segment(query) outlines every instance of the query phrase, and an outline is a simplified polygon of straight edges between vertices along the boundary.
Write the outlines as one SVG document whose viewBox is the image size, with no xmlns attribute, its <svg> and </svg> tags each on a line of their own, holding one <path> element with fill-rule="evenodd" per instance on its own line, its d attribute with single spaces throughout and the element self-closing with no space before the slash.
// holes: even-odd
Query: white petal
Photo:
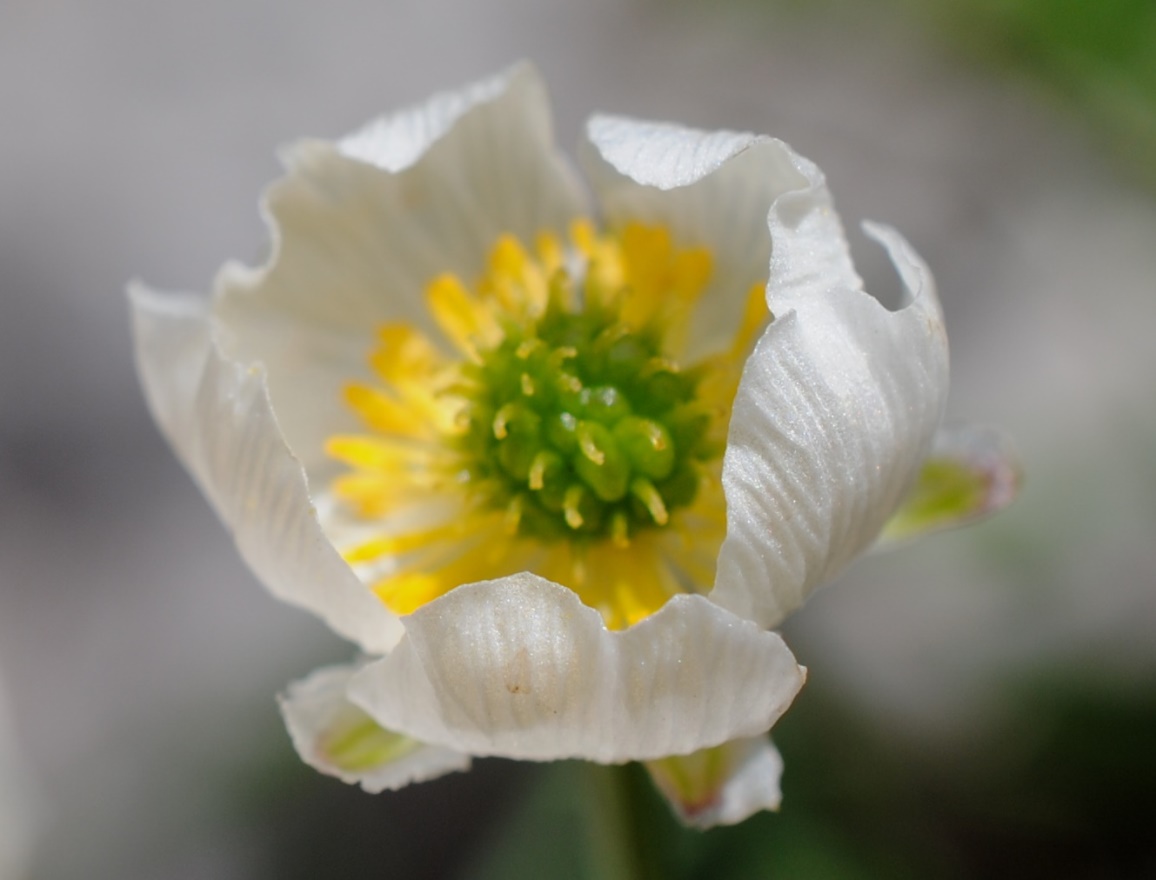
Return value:
<svg viewBox="0 0 1156 880">
<path fill-rule="evenodd" d="M 831 286 L 838 279 L 822 267 L 808 268 L 807 248 L 822 250 L 820 223 L 792 213 L 798 200 L 793 198 L 786 212 L 777 204 L 770 221 L 775 247 L 770 301 L 790 304 L 769 327 L 748 360 L 734 406 L 722 476 L 728 503 L 728 533 L 721 549 L 713 599 L 736 613 L 771 628 L 873 541 L 916 477 L 942 415 L 948 384 L 947 341 L 929 271 L 896 233 L 875 226 L 867 230 L 885 245 L 905 284 L 911 302 L 893 313 L 859 290 Z"/>
<path fill-rule="evenodd" d="M 322 772 L 339 778 L 348 783 L 357 783 L 370 793 L 398 789 L 411 783 L 426 781 L 451 772 L 469 769 L 470 756 L 447 749 L 423 744 L 383 729 L 346 697 L 347 686 L 359 665 L 324 667 L 290 686 L 288 693 L 279 700 L 283 716 L 295 747 L 302 760 Z"/>
<path fill-rule="evenodd" d="M 581 188 L 569 163 L 554 147 L 547 98 L 538 75 L 525 65 L 502 76 L 379 121 L 337 144 L 316 141 L 299 144 L 286 154 L 289 175 L 269 189 L 265 206 L 275 243 L 270 264 L 256 271 L 229 265 L 218 280 L 215 313 L 229 331 L 221 340 L 227 354 L 242 362 L 262 362 L 268 372 L 270 393 L 288 443 L 311 473 L 326 466 L 321 447 L 328 432 L 348 427 L 351 417 L 341 400 L 341 385 L 364 375 L 376 327 L 389 320 L 409 321 L 436 334 L 425 305 L 424 288 L 438 273 L 453 272 L 472 282 L 500 233 L 513 233 L 529 241 L 543 228 L 563 229 L 585 207 Z"/>
<path fill-rule="evenodd" d="M 513 89 L 526 89 L 535 92 L 535 101 L 545 108 L 547 99 L 544 86 L 534 67 L 526 62 L 520 62 L 501 74 L 469 84 L 460 89 L 436 94 L 418 105 L 389 114 L 368 123 L 342 139 L 337 145 L 343 154 L 396 174 L 413 165 L 435 143 L 447 134 L 460 119 L 476 106 L 491 103 Z"/>
<path fill-rule="evenodd" d="M 803 683 L 805 674 L 779 636 L 729 614 L 701 596 L 679 595 L 650 617 L 624 631 L 607 631 L 600 615 L 567 589 L 527 572 L 507 578 L 462 586 L 404 618 L 407 634 L 390 656 L 366 667 L 352 682 L 349 696 L 384 726 L 419 739 L 473 754 L 544 760 L 573 757 L 608 763 L 686 753 L 767 730 L 783 713 Z"/>
<path fill-rule="evenodd" d="M 684 756 L 675 756 L 645 763 L 653 780 L 683 824 L 702 829 L 739 823 L 761 810 L 777 810 L 781 802 L 780 781 L 783 769 L 782 757 L 766 735 L 733 740 L 715 748 Z"/>
<path fill-rule="evenodd" d="M 699 131 L 665 123 L 652 123 L 614 117 L 595 117 L 587 125 L 588 144 L 581 154 L 609 224 L 617 226 L 632 220 L 669 227 L 676 242 L 708 246 L 714 256 L 714 275 L 695 318 L 687 358 L 728 348 L 753 284 L 766 284 L 772 244 L 766 218 L 773 203 L 785 194 L 806 193 L 809 200 L 828 200 L 821 176 L 815 166 L 778 140 L 749 134 Z M 845 251 L 829 250 L 821 255 L 829 272 L 842 272 L 847 286 L 859 285 Z M 830 211 L 824 219 L 838 229 L 838 218 Z"/>
<path fill-rule="evenodd" d="M 183 463 L 192 473 L 233 535 L 246 563 L 276 596 L 319 614 L 337 631 L 374 654 L 389 650 L 403 632 L 398 621 L 356 577 L 323 534 L 311 502 L 303 468 L 286 445 L 269 402 L 263 370 L 244 366 L 222 357 L 212 338 L 212 328 L 204 302 L 194 297 L 162 296 L 135 285 L 130 292 L 138 369 L 150 409 Z"/>
</svg>

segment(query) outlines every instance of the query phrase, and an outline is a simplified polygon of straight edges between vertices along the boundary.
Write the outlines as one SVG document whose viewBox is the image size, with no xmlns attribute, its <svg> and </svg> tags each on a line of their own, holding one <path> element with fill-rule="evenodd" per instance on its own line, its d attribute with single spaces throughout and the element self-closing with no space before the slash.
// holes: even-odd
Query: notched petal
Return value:
<svg viewBox="0 0 1156 880">
<path fill-rule="evenodd" d="M 347 699 L 346 692 L 349 681 L 359 667 L 353 665 L 324 668 L 293 684 L 279 700 L 282 713 L 294 745 L 302 760 L 325 774 L 335 776 L 348 783 L 356 783 L 370 793 L 398 789 L 411 783 L 425 781 L 450 772 L 469 769 L 470 757 L 451 750 L 428 745 L 383 728 Z"/>
<path fill-rule="evenodd" d="M 672 756 L 644 763 L 655 785 L 666 798 L 675 815 L 686 825 L 700 829 L 735 824 L 762 810 L 778 810 L 781 800 L 780 780 L 783 768 L 782 757 L 766 735 L 733 740 L 722 745 L 683 756 Z"/>
<path fill-rule="evenodd" d="M 775 244 L 768 298 L 776 316 L 748 359 L 734 405 L 722 475 L 728 506 L 728 532 L 720 552 L 713 600 L 742 616 L 772 628 L 874 541 L 914 482 L 942 417 L 948 386 L 948 351 L 941 313 L 929 271 L 899 235 L 884 227 L 872 226 L 867 231 L 886 246 L 907 289 L 907 305 L 893 313 L 857 287 L 830 286 L 838 277 L 798 266 L 809 262 L 817 220 L 782 221 L 777 202 L 770 221 Z"/>
<path fill-rule="evenodd" d="M 1022 467 L 1009 438 L 999 430 L 984 426 L 964 425 L 940 429 L 930 454 L 922 464 L 918 479 L 898 510 L 888 521 L 876 545 L 877 549 L 886 549 L 920 536 L 977 522 L 1007 507 L 1017 497 L 1022 481 Z"/>
<path fill-rule="evenodd" d="M 408 635 L 389 656 L 365 668 L 350 685 L 351 698 L 383 725 L 422 740 L 473 754 L 539 760 L 575 757 L 608 763 L 683 754 L 769 729 L 787 707 L 805 680 L 803 671 L 779 636 L 738 618 L 699 596 L 679 595 L 653 615 L 625 631 L 607 631 L 600 615 L 567 589 L 527 572 L 506 578 L 462 586 L 403 619 Z"/>
</svg>

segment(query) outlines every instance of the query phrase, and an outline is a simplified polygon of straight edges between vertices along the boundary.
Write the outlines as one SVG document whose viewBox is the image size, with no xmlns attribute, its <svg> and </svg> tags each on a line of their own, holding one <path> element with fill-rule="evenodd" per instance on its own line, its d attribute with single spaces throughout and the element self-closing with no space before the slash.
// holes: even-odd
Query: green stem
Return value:
<svg viewBox="0 0 1156 880">
<path fill-rule="evenodd" d="M 661 876 L 650 856 L 650 850 L 642 833 L 638 802 L 628 767 L 590 764 L 586 767 L 589 812 L 588 825 L 593 863 L 599 880 L 658 880 Z"/>
</svg>

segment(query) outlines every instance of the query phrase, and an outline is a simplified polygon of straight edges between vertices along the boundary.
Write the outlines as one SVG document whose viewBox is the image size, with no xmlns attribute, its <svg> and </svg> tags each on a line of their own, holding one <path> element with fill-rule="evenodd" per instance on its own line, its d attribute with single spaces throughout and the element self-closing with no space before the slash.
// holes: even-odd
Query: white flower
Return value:
<svg viewBox="0 0 1156 880">
<path fill-rule="evenodd" d="M 226 266 L 209 301 L 133 290 L 138 362 L 149 404 L 159 424 L 224 521 L 249 565 L 277 596 L 314 611 L 374 659 L 320 672 L 292 687 L 282 705 L 295 743 L 307 762 L 374 791 L 466 767 L 469 756 L 652 762 L 652 773 L 692 822 L 732 822 L 778 801 L 779 758 L 764 736 L 800 689 L 805 675 L 772 627 L 875 540 L 916 479 L 940 423 L 947 387 L 947 341 L 927 268 L 894 231 L 868 227 L 890 254 L 909 296 L 903 308 L 890 312 L 862 290 L 820 171 L 774 138 L 598 117 L 589 122 L 581 156 L 597 207 L 552 142 L 545 92 L 534 71 L 524 67 L 377 122 L 338 143 L 305 142 L 287 153 L 288 174 L 266 196 L 275 254 L 260 270 Z"/>
</svg>

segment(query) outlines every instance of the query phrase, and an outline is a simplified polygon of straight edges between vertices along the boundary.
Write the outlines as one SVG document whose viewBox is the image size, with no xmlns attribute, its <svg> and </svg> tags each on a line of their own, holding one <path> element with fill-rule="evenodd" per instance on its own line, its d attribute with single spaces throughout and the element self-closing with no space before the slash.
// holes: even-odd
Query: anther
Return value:
<svg viewBox="0 0 1156 880">
<path fill-rule="evenodd" d="M 600 349 L 607 349 L 621 339 L 632 334 L 631 328 L 626 324 L 622 322 L 616 322 L 599 333 L 593 343 L 595 348 Z"/>
<path fill-rule="evenodd" d="M 530 397 L 535 394 L 535 384 L 531 376 L 527 373 L 522 373 L 520 377 L 520 382 L 523 395 Z"/>
<path fill-rule="evenodd" d="M 604 451 L 597 446 L 592 430 L 587 423 L 579 423 L 577 433 L 580 449 L 583 455 L 594 464 L 600 466 L 605 465 L 606 457 Z"/>
<path fill-rule="evenodd" d="M 517 405 L 513 403 L 508 403 L 499 409 L 494 418 L 492 427 L 493 433 L 496 439 L 503 440 L 508 436 L 508 423 L 516 416 L 518 409 Z"/>
<path fill-rule="evenodd" d="M 567 524 L 573 530 L 579 529 L 584 523 L 584 519 L 579 509 L 586 492 L 585 487 L 580 484 L 574 484 L 567 488 L 564 498 L 563 505 L 564 516 Z"/>
<path fill-rule="evenodd" d="M 643 420 L 642 425 L 646 436 L 655 451 L 664 451 L 667 447 L 667 435 L 660 425 L 650 420 Z"/>
<path fill-rule="evenodd" d="M 544 450 L 537 453 L 531 465 L 528 477 L 528 485 L 531 490 L 538 491 L 543 489 L 547 469 L 554 461 L 556 457 L 553 453 Z"/>
<path fill-rule="evenodd" d="M 661 495 L 650 481 L 639 476 L 631 482 L 630 489 L 631 494 L 645 506 L 655 523 L 661 526 L 668 522 L 669 516 Z"/>
<path fill-rule="evenodd" d="M 660 373 L 678 374 L 680 371 L 678 364 L 667 358 L 655 356 L 648 359 L 639 372 L 639 378 L 645 379 Z"/>
<path fill-rule="evenodd" d="M 516 357 L 522 360 L 526 360 L 538 349 L 544 344 L 539 338 L 535 337 L 522 341 L 515 350 Z"/>
<path fill-rule="evenodd" d="M 577 376 L 569 373 L 562 373 L 559 377 L 558 383 L 560 390 L 567 391 L 577 394 L 583 390 L 583 384 Z"/>
<path fill-rule="evenodd" d="M 560 346 L 551 353 L 547 360 L 547 366 L 553 370 L 559 370 L 564 362 L 577 357 L 578 353 L 577 349 L 571 346 Z"/>
</svg>

